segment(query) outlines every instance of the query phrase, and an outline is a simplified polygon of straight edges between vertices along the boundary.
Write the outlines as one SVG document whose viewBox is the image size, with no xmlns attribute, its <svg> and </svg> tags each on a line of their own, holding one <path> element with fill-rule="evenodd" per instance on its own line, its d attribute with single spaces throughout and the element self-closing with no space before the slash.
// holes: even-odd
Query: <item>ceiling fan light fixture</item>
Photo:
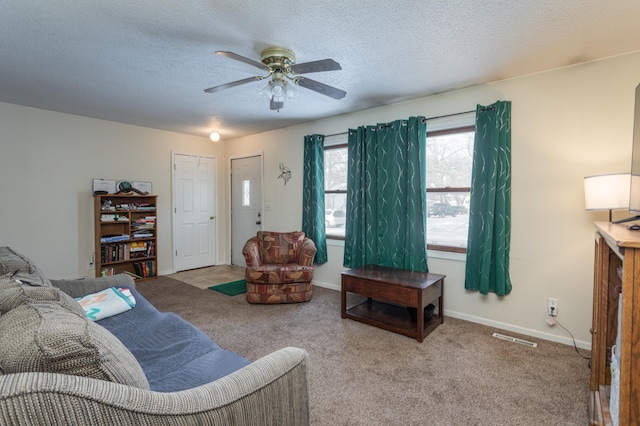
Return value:
<svg viewBox="0 0 640 426">
<path fill-rule="evenodd" d="M 271 91 L 272 86 L 272 82 L 270 80 L 262 89 L 259 93 L 263 96 L 268 99 L 271 99 L 272 95 L 272 89 Z"/>
<path fill-rule="evenodd" d="M 284 107 L 284 102 L 283 98 L 276 98 L 275 96 L 271 99 L 270 104 L 270 109 L 272 110 L 276 110 L 277 112 Z"/>
<path fill-rule="evenodd" d="M 295 98 L 298 94 L 298 93 L 294 85 L 289 82 L 287 82 L 284 87 L 285 97 L 288 100 Z"/>
<path fill-rule="evenodd" d="M 271 92 L 274 97 L 282 97 L 284 94 L 285 90 L 284 86 L 284 82 L 280 80 L 273 80 L 271 84 Z"/>
</svg>

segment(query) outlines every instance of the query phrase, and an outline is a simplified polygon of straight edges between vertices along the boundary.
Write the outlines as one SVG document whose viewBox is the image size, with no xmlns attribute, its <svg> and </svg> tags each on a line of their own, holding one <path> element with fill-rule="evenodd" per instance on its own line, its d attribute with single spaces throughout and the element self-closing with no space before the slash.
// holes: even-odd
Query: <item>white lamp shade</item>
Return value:
<svg viewBox="0 0 640 426">
<path fill-rule="evenodd" d="M 584 177 L 585 203 L 585 210 L 606 210 L 629 209 L 630 185 L 630 174 L 620 173 L 622 174 L 610 174 Z"/>
</svg>

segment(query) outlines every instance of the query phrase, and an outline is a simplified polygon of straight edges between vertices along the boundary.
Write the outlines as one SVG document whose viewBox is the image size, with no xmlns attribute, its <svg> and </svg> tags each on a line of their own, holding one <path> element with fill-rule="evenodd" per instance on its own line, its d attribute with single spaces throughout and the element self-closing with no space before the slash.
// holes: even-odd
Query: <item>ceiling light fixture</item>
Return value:
<svg viewBox="0 0 640 426">
<path fill-rule="evenodd" d="M 229 51 L 215 51 L 220 55 L 248 64 L 267 72 L 266 76 L 255 76 L 204 89 L 205 93 L 212 93 L 256 81 L 268 79 L 269 83 L 258 93 L 270 100 L 270 109 L 278 111 L 284 107 L 284 102 L 297 96 L 298 92 L 294 86 L 300 86 L 335 99 L 341 99 L 346 95 L 345 91 L 308 78 L 300 74 L 328 71 L 341 70 L 340 64 L 331 59 L 327 59 L 297 64 L 295 62 L 295 53 L 289 49 L 275 46 L 264 49 L 261 53 L 261 58 L 260 62 L 254 60 Z"/>
<path fill-rule="evenodd" d="M 220 134 L 218 132 L 214 131 L 210 133 L 210 140 L 214 142 L 218 142 L 220 139 Z"/>
<path fill-rule="evenodd" d="M 290 100 L 297 96 L 298 92 L 293 85 L 294 80 L 281 73 L 274 73 L 271 80 L 259 93 L 270 100 L 270 109 L 278 111 L 284 107 L 285 100 Z M 286 76 L 290 81 L 285 80 Z"/>
</svg>

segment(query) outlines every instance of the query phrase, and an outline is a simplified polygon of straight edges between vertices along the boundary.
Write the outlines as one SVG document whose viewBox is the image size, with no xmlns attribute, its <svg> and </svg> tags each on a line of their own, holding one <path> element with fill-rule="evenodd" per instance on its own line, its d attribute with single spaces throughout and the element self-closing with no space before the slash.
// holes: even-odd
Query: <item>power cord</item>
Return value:
<svg viewBox="0 0 640 426">
<path fill-rule="evenodd" d="M 571 337 L 573 341 L 573 344 L 577 354 L 584 359 L 589 360 L 591 360 L 591 357 L 587 357 L 581 354 L 578 349 L 576 343 L 575 339 L 572 333 L 560 323 L 557 319 L 557 317 L 553 317 L 553 318 L 557 324 L 567 332 Z M 552 307 L 552 311 L 553 313 L 553 309 Z"/>
</svg>

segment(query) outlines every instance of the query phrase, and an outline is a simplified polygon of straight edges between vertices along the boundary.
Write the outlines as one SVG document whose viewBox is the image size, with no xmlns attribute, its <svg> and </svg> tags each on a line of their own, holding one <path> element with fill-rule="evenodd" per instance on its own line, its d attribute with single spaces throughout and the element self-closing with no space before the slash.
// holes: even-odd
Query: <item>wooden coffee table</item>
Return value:
<svg viewBox="0 0 640 426">
<path fill-rule="evenodd" d="M 411 271 L 374 265 L 367 266 L 347 270 L 342 273 L 341 284 L 341 318 L 348 318 L 414 338 L 420 342 L 443 321 L 443 299 L 444 275 Z M 366 301 L 347 309 L 346 303 L 347 293 L 351 293 L 367 297 Z M 424 308 L 438 298 L 438 311 L 431 318 L 425 319 Z M 410 307 L 417 311 L 414 319 L 410 314 Z"/>
</svg>

